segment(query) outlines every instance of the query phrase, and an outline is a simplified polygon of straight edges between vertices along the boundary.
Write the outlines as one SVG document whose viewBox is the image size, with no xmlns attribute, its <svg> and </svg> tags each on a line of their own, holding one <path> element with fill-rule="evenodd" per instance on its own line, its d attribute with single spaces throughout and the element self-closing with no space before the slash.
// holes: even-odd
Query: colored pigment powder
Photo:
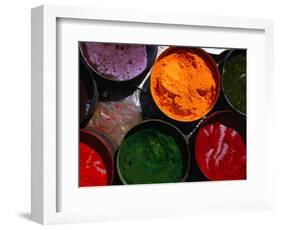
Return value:
<svg viewBox="0 0 281 230">
<path fill-rule="evenodd" d="M 119 169 L 122 176 L 127 184 L 136 184 L 159 183 L 177 182 L 180 181 L 183 175 L 183 160 L 181 151 L 173 137 L 170 136 L 156 130 L 147 128 L 136 132 L 125 139 L 122 144 L 119 151 Z"/>
<path fill-rule="evenodd" d="M 225 95 L 228 100 L 232 106 L 245 115 L 246 111 L 246 55 L 244 54 L 234 55 L 229 61 L 226 62 L 224 66 L 223 79 L 223 87 Z"/>
<path fill-rule="evenodd" d="M 196 159 L 200 169 L 207 178 L 211 180 L 231 180 L 246 179 L 246 147 L 244 142 L 242 138 L 237 131 L 231 128 L 227 127 L 217 121 L 216 123 L 207 125 L 201 128 L 198 133 L 196 139 L 195 149 L 196 155 Z"/>
<path fill-rule="evenodd" d="M 151 75 L 151 91 L 154 101 L 162 112 L 171 118 L 180 121 L 193 121 L 200 118 L 210 111 L 217 97 L 217 87 L 212 69 L 211 64 L 200 55 L 190 49 L 186 49 L 178 49 L 174 52 L 170 53 L 163 57 L 154 64 Z"/>
<path fill-rule="evenodd" d="M 103 160 L 97 152 L 86 144 L 80 142 L 80 148 L 79 171 L 80 169 L 79 178 L 79 185 L 80 187 L 91 186 L 98 186 L 107 185 L 108 183 L 108 177 L 107 173 L 106 166 Z"/>
<path fill-rule="evenodd" d="M 147 65 L 147 51 L 145 45 L 127 45 L 107 44 L 89 43 L 85 43 L 86 49 L 89 57 L 89 61 L 95 66 L 95 70 L 102 75 L 113 80 L 122 81 L 131 79 L 137 76 L 142 73 L 145 69 Z"/>
</svg>

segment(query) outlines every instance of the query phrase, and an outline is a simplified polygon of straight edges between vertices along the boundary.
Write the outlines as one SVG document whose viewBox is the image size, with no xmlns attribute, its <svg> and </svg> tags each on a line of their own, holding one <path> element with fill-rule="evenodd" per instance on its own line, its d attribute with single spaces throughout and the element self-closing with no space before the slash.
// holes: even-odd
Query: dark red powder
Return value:
<svg viewBox="0 0 281 230">
<path fill-rule="evenodd" d="M 79 185 L 80 187 L 91 186 L 98 186 L 107 185 L 108 179 L 108 177 L 105 163 L 98 153 L 93 149 L 87 145 L 83 143 L 80 143 L 80 164 Z"/>
<path fill-rule="evenodd" d="M 238 132 L 231 128 L 227 127 L 217 121 L 216 123 L 207 125 L 202 127 L 199 131 L 196 138 L 195 149 L 196 159 L 200 169 L 207 178 L 211 180 L 231 180 L 246 179 L 246 147 L 244 142 L 242 138 Z"/>
</svg>

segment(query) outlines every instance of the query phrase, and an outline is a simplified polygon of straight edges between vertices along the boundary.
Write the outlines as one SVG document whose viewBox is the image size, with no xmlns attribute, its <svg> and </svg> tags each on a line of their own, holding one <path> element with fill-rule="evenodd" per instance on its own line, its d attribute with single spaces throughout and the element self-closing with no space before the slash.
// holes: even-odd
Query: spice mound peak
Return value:
<svg viewBox="0 0 281 230">
<path fill-rule="evenodd" d="M 212 107 L 216 99 L 217 93 L 217 86 L 211 64 L 203 57 L 196 52 L 193 52 L 192 49 L 186 49 L 177 49 L 173 52 L 169 53 L 158 60 L 153 67 L 151 77 L 151 90 L 154 100 L 161 111 L 171 118 L 181 121 L 191 121 L 199 119 L 207 113 Z"/>
</svg>

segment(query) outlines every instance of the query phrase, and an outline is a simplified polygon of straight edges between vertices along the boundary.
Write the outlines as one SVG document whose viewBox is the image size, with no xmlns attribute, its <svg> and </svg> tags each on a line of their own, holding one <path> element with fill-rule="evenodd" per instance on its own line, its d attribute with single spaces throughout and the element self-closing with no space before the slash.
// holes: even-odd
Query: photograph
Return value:
<svg viewBox="0 0 281 230">
<path fill-rule="evenodd" d="M 247 71 L 247 49 L 240 49 L 228 47 L 202 47 L 143 44 L 107 43 L 92 41 L 79 41 L 77 45 L 79 69 L 77 76 L 79 80 L 79 142 L 78 160 L 79 164 L 79 187 L 144 184 L 241 180 L 247 180 L 247 131 L 246 127 L 247 115 L 246 79 Z"/>
<path fill-rule="evenodd" d="M 277 171 L 280 154 L 277 154 L 281 111 L 278 107 L 281 92 L 278 88 L 280 76 L 274 73 L 276 46 L 275 21 L 269 18 L 262 18 L 263 13 L 270 15 L 270 11 L 263 10 L 267 7 L 235 4 L 219 15 L 218 4 L 211 3 L 194 7 L 195 2 L 175 4 L 162 4 L 150 2 L 146 4 L 136 4 L 130 10 L 116 1 L 116 6 L 105 4 L 104 8 L 96 3 L 92 7 L 78 6 L 41 5 L 31 10 L 31 134 L 31 199 L 31 220 L 44 225 L 113 221 L 110 229 L 115 228 L 118 221 L 149 219 L 156 218 L 155 226 L 147 222 L 149 228 L 180 226 L 208 228 L 213 225 L 218 229 L 218 219 L 223 227 L 241 228 L 241 223 L 249 228 L 254 224 L 261 226 L 276 225 L 280 212 L 263 218 L 265 212 L 274 211 L 277 200 L 275 195 L 280 176 Z M 11 90 L 8 86 L 22 87 L 22 84 L 4 84 L 7 89 L 6 96 L 19 90 Z M 132 222 L 131 230 L 137 226 L 141 229 L 148 228 Z M 15 67 L 14 59 L 4 57 Z M 14 138 L 10 148 L 16 147 Z M 263 11 L 253 14 L 259 7 Z M 170 225 L 162 222 L 171 219 Z M 8 125 L 10 119 L 4 119 Z"/>
</svg>

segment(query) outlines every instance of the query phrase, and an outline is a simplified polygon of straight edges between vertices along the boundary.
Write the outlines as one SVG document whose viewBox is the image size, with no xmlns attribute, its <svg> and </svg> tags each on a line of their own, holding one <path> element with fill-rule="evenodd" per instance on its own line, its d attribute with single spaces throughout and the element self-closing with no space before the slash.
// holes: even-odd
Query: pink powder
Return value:
<svg viewBox="0 0 281 230">
<path fill-rule="evenodd" d="M 104 44 L 89 42 L 85 43 L 85 44 L 89 59 L 89 60 L 95 68 L 98 73 L 114 80 L 122 81 L 131 79 L 137 76 L 142 73 L 145 69 L 147 65 L 147 53 L 145 45 L 128 45 L 108 44 Z"/>
</svg>

